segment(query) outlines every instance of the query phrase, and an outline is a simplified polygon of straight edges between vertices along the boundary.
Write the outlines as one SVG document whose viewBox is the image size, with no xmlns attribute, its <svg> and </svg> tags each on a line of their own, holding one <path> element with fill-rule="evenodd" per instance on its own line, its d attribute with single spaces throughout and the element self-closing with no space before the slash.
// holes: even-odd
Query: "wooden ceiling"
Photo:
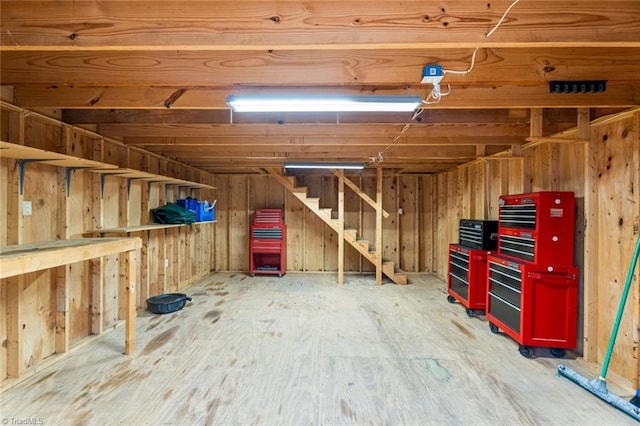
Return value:
<svg viewBox="0 0 640 426">
<path fill-rule="evenodd" d="M 360 161 L 406 172 L 435 173 L 522 144 L 530 134 L 531 108 L 544 109 L 544 136 L 576 126 L 576 108 L 590 108 L 592 118 L 640 105 L 640 0 L 589 1 L 519 0 L 490 37 L 485 36 L 495 26 L 513 1 L 377 1 L 351 0 L 329 1 L 195 1 L 1 1 L 1 84 L 13 87 L 14 104 L 39 111 L 57 111 L 65 122 L 93 128 L 102 134 L 212 172 L 245 172 L 268 166 L 281 166 L 285 160 L 324 161 Z M 437 63 L 450 70 L 467 70 L 478 47 L 474 68 L 467 75 L 445 74 L 442 91 L 451 90 L 439 103 L 427 105 L 417 119 L 410 113 L 309 113 L 231 114 L 224 100 L 231 94 L 327 93 L 338 94 L 417 94 L 426 99 L 432 86 L 420 84 L 424 65 Z M 607 80 L 607 92 L 586 94 L 550 94 L 548 85 L 551 80 Z"/>
</svg>

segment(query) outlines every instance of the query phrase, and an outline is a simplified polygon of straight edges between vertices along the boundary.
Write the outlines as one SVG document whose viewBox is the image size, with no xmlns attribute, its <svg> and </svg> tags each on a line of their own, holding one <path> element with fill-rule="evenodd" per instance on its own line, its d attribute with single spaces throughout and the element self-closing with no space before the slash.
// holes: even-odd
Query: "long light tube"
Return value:
<svg viewBox="0 0 640 426">
<path fill-rule="evenodd" d="M 250 95 L 231 95 L 225 101 L 234 112 L 407 112 L 416 110 L 422 103 L 422 99 L 418 96 L 405 96 L 367 95 L 357 96 L 321 95 L 304 96 L 300 95 L 292 96 Z"/>
<path fill-rule="evenodd" d="M 292 168 L 301 169 L 344 169 L 359 170 L 364 168 L 364 163 L 334 163 L 312 162 L 286 162 L 284 165 L 285 169 L 294 169 Z"/>
</svg>

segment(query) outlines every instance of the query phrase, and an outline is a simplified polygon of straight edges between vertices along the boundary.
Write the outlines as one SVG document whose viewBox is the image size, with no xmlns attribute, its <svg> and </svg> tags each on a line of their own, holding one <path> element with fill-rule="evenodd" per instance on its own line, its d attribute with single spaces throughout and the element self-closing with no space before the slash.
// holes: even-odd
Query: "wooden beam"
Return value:
<svg viewBox="0 0 640 426">
<path fill-rule="evenodd" d="M 383 242 L 382 238 L 383 234 L 383 200 L 382 196 L 383 192 L 383 175 L 381 167 L 376 167 L 376 223 L 375 242 L 376 262 L 375 266 L 376 272 L 376 283 L 381 286 L 382 282 L 382 263 L 383 265 L 382 257 L 383 249 L 382 251 Z"/>
<path fill-rule="evenodd" d="M 126 303 L 125 324 L 125 343 L 124 354 L 130 354 L 134 352 L 136 343 L 136 303 L 137 273 L 137 250 L 131 250 L 125 254 L 126 260 L 124 282 L 121 282 L 120 286 L 125 286 L 126 292 L 125 305 Z"/>
<path fill-rule="evenodd" d="M 338 223 L 339 221 L 338 230 L 338 284 L 344 284 L 344 257 L 345 251 L 344 247 L 345 243 L 344 239 L 345 235 L 344 231 L 345 229 L 345 211 L 344 188 L 344 170 L 339 170 L 337 175 L 338 177 Z"/>
<path fill-rule="evenodd" d="M 245 124 L 241 125 L 227 124 L 140 124 L 136 125 L 122 124 L 104 124 L 98 126 L 98 132 L 105 136 L 142 137 L 156 136 L 167 137 L 210 137 L 222 137 L 229 136 L 240 137 L 273 136 L 308 137 L 346 137 L 350 136 L 361 137 L 368 135 L 386 136 L 392 138 L 400 134 L 405 124 L 387 124 L 369 123 L 367 124 L 329 124 L 299 125 Z M 477 136 L 519 136 L 523 138 L 529 135 L 529 129 L 527 125 L 507 125 L 487 123 L 481 124 L 437 124 L 415 125 L 410 126 L 403 136 L 418 138 L 464 136 L 472 137 Z"/>
<path fill-rule="evenodd" d="M 276 112 L 231 114 L 230 110 L 219 110 L 209 109 L 195 110 L 177 109 L 172 107 L 171 109 L 136 109 L 130 110 L 94 109 L 63 109 L 62 114 L 62 121 L 69 124 L 130 123 L 163 123 L 222 124 L 233 123 L 237 124 L 268 123 L 274 124 L 307 123 L 315 124 L 320 123 L 406 123 L 412 121 L 417 125 L 431 123 L 479 123 L 526 124 L 529 119 L 529 109 L 479 109 L 457 110 L 454 115 L 450 111 L 436 110 L 425 111 L 414 120 L 412 112 Z M 576 111 L 572 109 L 545 110 L 546 122 L 575 124 Z M 28 92 L 35 99 L 39 98 L 37 93 L 43 93 L 45 98 L 49 98 L 48 93 L 55 97 L 60 96 L 66 91 L 75 89 L 67 87 L 57 88 L 38 86 L 20 86 L 22 93 Z M 364 94 L 378 92 L 384 88 L 377 86 L 370 88 L 362 86 L 359 90 Z M 117 91 L 122 88 L 95 88 L 98 90 Z M 387 88 L 397 93 L 401 87 Z M 229 87 L 230 92 L 235 89 Z"/>
<path fill-rule="evenodd" d="M 15 104 L 30 108 L 116 109 L 152 109 L 167 110 L 165 104 L 176 91 L 187 89 L 171 106 L 171 110 L 186 109 L 215 109 L 228 110 L 225 100 L 229 95 L 246 93 L 257 94 L 293 94 L 302 92 L 300 88 L 280 87 L 276 88 L 256 87 L 215 87 L 207 84 L 197 87 L 190 85 L 176 86 L 176 81 L 184 81 L 179 78 L 161 87 L 131 86 L 131 82 L 125 83 L 124 87 L 114 87 L 111 83 L 97 88 L 94 83 L 87 84 L 94 87 L 69 87 L 57 81 L 33 86 L 33 82 L 23 81 L 27 86 L 15 86 Z M 444 97 L 439 104 L 425 106 L 426 110 L 509 108 L 518 109 L 534 107 L 544 108 L 613 107 L 632 107 L 640 104 L 640 84 L 634 78 L 627 82 L 608 82 L 606 93 L 582 94 L 578 96 L 570 94 L 551 94 L 546 83 L 521 83 L 517 85 L 498 82 L 482 85 L 470 82 L 463 85 L 452 79 L 451 84 L 453 96 Z M 373 93 L 362 89 L 360 83 L 355 87 L 331 84 L 327 87 L 303 89 L 305 93 L 316 94 L 327 93 L 352 95 Z M 385 83 L 374 93 L 383 94 L 399 94 L 426 96 L 428 92 L 424 85 L 399 85 L 391 88 Z M 416 68 L 417 76 L 422 71 Z"/>
<path fill-rule="evenodd" d="M 471 49 L 398 50 L 376 51 L 367 50 L 313 51 L 233 51 L 218 52 L 178 51 L 149 52 L 145 50 L 139 51 L 93 52 L 88 60 L 86 52 L 72 51 L 63 53 L 34 51 L 23 52 L 3 51 L 0 67 L 5 85 L 37 84 L 65 84 L 89 86 L 175 86 L 177 82 L 185 86 L 162 101 L 165 108 L 177 104 L 190 88 L 202 86 L 230 86 L 291 85 L 304 86 L 333 85 L 404 85 L 420 81 L 426 58 L 449 69 L 467 69 L 471 60 Z M 536 81 L 549 94 L 547 79 L 560 80 L 588 80 L 596 77 L 620 82 L 637 80 L 637 66 L 640 56 L 640 45 L 635 48 L 580 48 L 482 49 L 478 51 L 472 75 L 474 84 L 519 86 Z M 461 77 L 445 76 L 444 83 L 460 85 Z M 615 62 L 615 73 L 603 71 L 603 64 Z M 454 94 L 461 91 L 452 85 Z M 454 97 L 444 97 L 442 103 Z M 580 67 L 573 65 L 579 60 Z"/>
<path fill-rule="evenodd" d="M 568 9 L 554 0 L 519 3 L 499 30 L 489 40 L 484 36 L 499 20 L 507 4 L 482 3 L 470 0 L 456 1 L 405 1 L 400 8 L 394 1 L 369 2 L 364 9 L 359 1 L 315 1 L 274 3 L 259 1 L 182 1 L 179 9 L 160 1 L 151 8 L 144 2 L 99 2 L 46 1 L 38 3 L 38 13 L 34 14 L 30 4 L 18 1 L 3 1 L 1 46 L 5 49 L 25 49 L 31 46 L 53 50 L 79 50 L 98 51 L 110 47 L 122 50 L 144 47 L 149 50 L 180 50 L 197 49 L 218 51 L 262 48 L 284 50 L 293 49 L 324 50 L 335 49 L 335 33 L 339 34 L 353 46 L 377 50 L 396 45 L 458 47 L 470 48 L 491 44 L 506 46 L 531 47 L 545 42 L 557 45 L 581 46 L 587 44 L 624 45 L 638 43 L 634 35 L 640 33 L 635 1 L 613 0 L 604 9 L 601 2 L 591 0 L 578 2 Z"/>
<path fill-rule="evenodd" d="M 254 135 L 238 136 L 213 135 L 209 137 L 128 137 L 124 138 L 125 142 L 131 146 L 143 147 L 150 150 L 158 150 L 159 148 L 176 149 L 180 147 L 189 148 L 192 152 L 194 147 L 198 149 L 205 147 L 243 147 L 247 148 L 264 146 L 273 147 L 279 146 L 284 147 L 319 145 L 330 147 L 347 145 L 354 146 L 369 146 L 384 147 L 389 146 L 393 139 L 389 136 L 385 137 L 380 137 L 376 135 L 362 136 L 283 136 L 274 135 L 270 136 L 262 136 L 258 132 Z M 469 146 L 490 145 L 504 146 L 522 142 L 525 138 L 518 136 L 512 136 L 502 137 L 497 132 L 495 136 L 479 136 L 433 137 L 400 137 L 393 146 L 405 147 L 465 145 Z"/>
</svg>

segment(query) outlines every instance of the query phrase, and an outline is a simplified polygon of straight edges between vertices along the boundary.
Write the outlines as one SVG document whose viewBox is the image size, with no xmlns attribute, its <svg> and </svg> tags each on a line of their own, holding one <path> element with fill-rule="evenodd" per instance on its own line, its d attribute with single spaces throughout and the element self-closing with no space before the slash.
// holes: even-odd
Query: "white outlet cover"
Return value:
<svg viewBox="0 0 640 426">
<path fill-rule="evenodd" d="M 31 216 L 32 214 L 32 202 L 30 201 L 23 201 L 23 216 Z"/>
</svg>

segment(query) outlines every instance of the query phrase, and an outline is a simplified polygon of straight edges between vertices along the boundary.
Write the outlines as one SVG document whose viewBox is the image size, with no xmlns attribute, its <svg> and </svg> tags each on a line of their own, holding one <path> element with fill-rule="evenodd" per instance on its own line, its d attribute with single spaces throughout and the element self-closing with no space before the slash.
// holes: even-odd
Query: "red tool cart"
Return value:
<svg viewBox="0 0 640 426">
<path fill-rule="evenodd" d="M 498 252 L 488 255 L 486 315 L 492 332 L 497 333 L 501 329 L 520 344 L 519 349 L 522 355 L 529 358 L 535 355 L 532 346 L 549 347 L 553 356 L 564 357 L 565 349 L 574 348 L 576 343 L 578 299 L 578 270 L 573 265 L 575 199 L 573 192 L 538 192 L 534 193 L 501 196 L 499 201 Z"/>
<path fill-rule="evenodd" d="M 487 264 L 487 250 L 482 250 L 472 249 L 456 244 L 449 244 L 449 271 L 447 281 L 447 300 L 451 303 L 458 302 L 465 306 L 467 315 L 471 317 L 476 314 L 475 310 L 485 310 L 487 293 L 487 282 L 486 278 Z"/>
<path fill-rule="evenodd" d="M 499 256 L 488 255 L 488 286 L 486 316 L 490 323 L 490 330 L 496 334 L 500 329 L 520 344 L 519 351 L 524 357 L 531 358 L 534 354 L 532 346 L 551 348 L 551 354 L 559 358 L 563 357 L 566 349 L 574 348 L 576 343 L 578 296 L 578 269 L 573 266 L 562 266 L 550 267 L 513 261 Z"/>
<path fill-rule="evenodd" d="M 286 226 L 283 219 L 283 210 L 277 209 L 260 209 L 255 212 L 253 225 L 251 227 L 250 252 L 250 271 L 251 276 L 258 274 L 269 274 L 281 276 L 285 274 L 286 270 Z"/>
</svg>

